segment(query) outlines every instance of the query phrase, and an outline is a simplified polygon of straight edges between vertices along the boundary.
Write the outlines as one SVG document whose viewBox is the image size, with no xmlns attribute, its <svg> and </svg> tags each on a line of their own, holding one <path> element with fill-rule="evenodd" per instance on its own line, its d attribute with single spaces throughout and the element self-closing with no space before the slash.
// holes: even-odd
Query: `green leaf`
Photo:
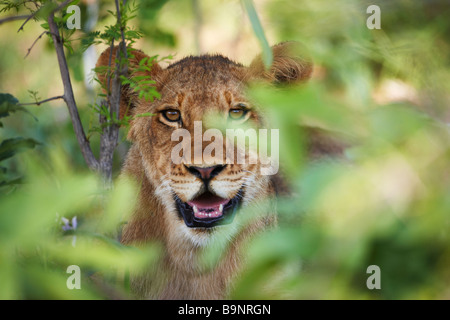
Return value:
<svg viewBox="0 0 450 320">
<path fill-rule="evenodd" d="M 262 49 L 262 54 L 263 62 L 266 68 L 270 67 L 273 61 L 273 54 L 271 49 L 265 36 L 264 31 L 261 24 L 256 11 L 253 4 L 252 0 L 241 0 L 246 10 L 248 15 L 254 32 L 259 42 Z"/>
<path fill-rule="evenodd" d="M 7 103 L 15 105 L 16 104 L 19 102 L 15 97 L 10 94 L 6 93 L 0 93 L 0 105 L 6 102 Z"/>
<path fill-rule="evenodd" d="M 6 117 L 15 112 L 20 111 L 30 114 L 37 122 L 37 120 L 27 109 L 22 106 L 18 105 L 18 101 L 15 97 L 10 94 L 0 93 L 0 118 Z M 0 126 L 1 128 L 2 124 L 0 121 Z"/>
<path fill-rule="evenodd" d="M 41 144 L 35 140 L 30 138 L 26 139 L 27 138 L 17 137 L 19 138 L 14 138 L 3 140 L 0 145 L 0 161 L 2 161 L 9 158 L 13 156 L 18 152 L 22 151 L 23 149 L 34 148 L 35 146 Z"/>
<path fill-rule="evenodd" d="M 19 184 L 21 184 L 23 180 L 23 178 L 21 177 L 10 180 L 4 180 L 0 181 L 0 187 L 11 186 Z"/>
</svg>

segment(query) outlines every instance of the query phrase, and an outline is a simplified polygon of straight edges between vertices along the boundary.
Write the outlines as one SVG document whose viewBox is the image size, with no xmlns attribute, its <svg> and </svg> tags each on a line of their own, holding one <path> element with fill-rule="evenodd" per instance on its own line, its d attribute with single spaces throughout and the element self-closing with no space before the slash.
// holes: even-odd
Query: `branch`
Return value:
<svg viewBox="0 0 450 320">
<path fill-rule="evenodd" d="M 107 98 L 108 102 L 110 100 L 111 88 L 111 77 L 112 71 L 111 67 L 112 63 L 112 58 L 114 47 L 114 37 L 111 41 L 109 57 L 108 64 L 107 84 Z"/>
<path fill-rule="evenodd" d="M 57 8 L 52 11 L 53 14 L 59 11 L 66 6 L 71 2 L 75 0 L 67 0 L 65 1 L 58 6 Z"/>
<path fill-rule="evenodd" d="M 46 102 L 54 100 L 63 99 L 64 99 L 64 96 L 57 96 L 43 100 L 29 103 L 20 103 L 19 105 L 23 106 L 28 105 L 36 105 L 38 106 Z"/>
<path fill-rule="evenodd" d="M 23 29 L 25 25 L 31 18 L 35 17 L 38 12 L 39 12 L 40 8 L 38 8 L 38 9 L 28 16 L 26 16 L 26 20 L 21 26 L 18 30 L 17 32 L 19 32 Z M 62 3 L 56 8 L 52 11 L 51 15 L 55 15 L 53 14 L 59 11 L 68 4 L 74 0 L 67 0 Z M 38 7 L 36 3 L 37 2 L 34 2 L 37 7 Z"/>
<path fill-rule="evenodd" d="M 104 127 L 100 143 L 100 156 L 99 160 L 100 166 L 100 170 L 104 179 L 104 184 L 106 188 L 110 187 L 112 178 L 112 170 L 113 156 L 118 140 L 120 127 L 117 123 L 119 119 L 120 108 L 121 88 L 122 87 L 121 80 L 121 75 L 127 75 L 128 71 L 127 58 L 127 49 L 125 39 L 124 30 L 121 19 L 121 15 L 119 1 L 115 0 L 117 15 L 117 23 L 120 27 L 121 35 L 121 40 L 115 57 L 116 59 L 114 77 L 112 80 L 109 72 L 108 71 L 107 86 L 107 102 L 101 102 L 108 104 L 111 122 Z M 111 71 L 112 55 L 114 44 L 114 40 L 112 40 L 108 68 Z M 104 123 L 104 116 L 100 115 L 100 122 Z M 122 5 L 125 5 L 126 0 L 124 0 Z"/>
<path fill-rule="evenodd" d="M 27 58 L 27 57 L 38 40 L 41 39 L 44 34 L 48 34 L 51 32 L 45 31 L 43 32 L 39 35 L 39 36 L 33 43 L 29 49 L 28 47 L 28 51 L 24 58 L 24 59 Z"/>
<path fill-rule="evenodd" d="M 112 85 L 112 89 L 110 105 L 110 111 L 111 119 L 114 115 L 118 116 L 120 109 L 121 83 L 121 75 L 126 76 L 128 72 L 128 68 L 127 63 L 122 63 L 122 58 L 127 61 L 127 51 L 125 39 L 124 30 L 121 19 L 121 14 L 120 9 L 119 0 L 115 0 L 116 9 L 117 13 L 117 22 L 120 26 L 121 36 L 121 41 L 116 56 L 117 61 L 116 63 L 115 70 L 116 70 Z M 123 5 L 125 6 L 126 1 L 124 0 Z"/>
<path fill-rule="evenodd" d="M 17 32 L 21 32 L 19 31 L 23 30 L 24 27 L 27 22 L 34 17 L 35 17 L 35 16 L 39 10 L 35 10 L 37 11 L 34 11 L 31 15 L 27 16 L 25 21 L 24 22 L 18 30 Z"/>
<path fill-rule="evenodd" d="M 98 170 L 99 164 L 93 153 L 88 140 L 87 139 L 80 119 L 77 106 L 75 100 L 73 90 L 71 83 L 70 76 L 64 51 L 64 46 L 59 35 L 58 27 L 54 19 L 55 13 L 66 5 L 72 1 L 66 0 L 49 14 L 48 19 L 49 26 L 56 52 L 61 76 L 64 88 L 64 99 L 67 105 L 72 122 L 73 127 L 84 158 L 89 168 L 93 170 Z"/>
<path fill-rule="evenodd" d="M 20 20 L 29 18 L 33 15 L 20 15 L 18 16 L 11 16 L 1 19 L 0 20 L 0 25 L 6 22 Z"/>
</svg>

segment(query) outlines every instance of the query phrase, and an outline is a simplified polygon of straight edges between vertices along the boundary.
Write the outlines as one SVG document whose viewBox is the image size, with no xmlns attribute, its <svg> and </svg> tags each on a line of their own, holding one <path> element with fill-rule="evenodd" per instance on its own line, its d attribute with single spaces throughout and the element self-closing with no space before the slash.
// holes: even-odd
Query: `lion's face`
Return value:
<svg viewBox="0 0 450 320">
<path fill-rule="evenodd" d="M 205 131 L 209 128 L 207 124 L 211 119 L 232 125 L 241 125 L 250 124 L 254 127 L 261 127 L 261 116 L 256 108 L 245 98 L 244 91 L 245 87 L 243 67 L 217 57 L 188 58 L 166 69 L 160 90 L 161 98 L 153 103 L 140 105 L 138 112 L 142 113 L 151 112 L 154 116 L 141 118 L 133 123 L 133 131 L 137 141 L 142 148 L 149 151 L 142 154 L 149 179 L 154 182 L 156 194 L 168 209 L 168 218 L 172 224 L 178 224 L 185 234 L 196 240 L 207 237 L 215 230 L 227 224 L 237 223 L 234 219 L 239 208 L 253 202 L 257 197 L 266 196 L 268 179 L 260 175 L 258 163 L 230 161 L 226 159 L 226 137 L 215 136 L 215 145 L 221 145 L 222 155 L 217 152 L 208 153 L 207 147 L 211 145 L 212 139 L 205 137 Z M 175 164 L 172 158 L 174 149 L 181 144 L 190 145 L 180 152 L 183 160 Z M 183 129 L 189 139 L 185 141 L 173 138 L 174 131 Z"/>
<path fill-rule="evenodd" d="M 130 124 L 129 137 L 138 147 L 147 178 L 153 186 L 156 196 L 165 208 L 164 220 L 174 234 L 183 235 L 198 245 L 203 244 L 221 229 L 229 233 L 243 220 L 239 212 L 240 208 L 257 205 L 273 193 L 270 183 L 270 176 L 261 174 L 261 163 L 259 157 L 254 161 L 249 161 L 251 151 L 242 151 L 236 146 L 230 147 L 230 139 L 227 139 L 223 131 L 214 131 L 211 137 L 211 119 L 227 127 L 245 126 L 256 129 L 263 128 L 265 122 L 261 113 L 245 96 L 245 87 L 251 79 L 268 77 L 272 80 L 299 80 L 309 76 L 311 69 L 300 70 L 297 65 L 288 66 L 282 73 L 267 73 L 257 60 L 248 68 L 220 56 L 203 56 L 186 58 L 164 69 L 155 64 L 152 69 L 152 76 L 157 82 L 156 87 L 162 97 L 152 102 L 141 100 L 130 94 L 128 100 L 124 99 L 126 106 L 132 106 L 131 115 L 150 113 L 154 116 L 136 117 Z M 136 50 L 135 58 L 137 62 L 146 56 Z M 244 157 L 237 161 L 238 152 L 243 152 Z"/>
</svg>

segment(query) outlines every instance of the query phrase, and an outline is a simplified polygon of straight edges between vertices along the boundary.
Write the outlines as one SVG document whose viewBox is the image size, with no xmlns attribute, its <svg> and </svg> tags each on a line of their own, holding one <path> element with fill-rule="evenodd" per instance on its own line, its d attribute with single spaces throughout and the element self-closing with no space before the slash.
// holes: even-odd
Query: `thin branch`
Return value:
<svg viewBox="0 0 450 320">
<path fill-rule="evenodd" d="M 65 1 L 59 5 L 56 9 L 53 10 L 53 14 L 59 11 L 66 6 L 71 2 L 75 0 L 67 0 Z"/>
<path fill-rule="evenodd" d="M 12 21 L 21 20 L 25 19 L 30 18 L 31 15 L 20 15 L 18 16 L 11 16 L 1 19 L 0 20 L 0 25 L 6 22 Z"/>
<path fill-rule="evenodd" d="M 28 51 L 24 58 L 24 59 L 27 58 L 27 57 L 38 40 L 41 39 L 44 34 L 48 34 L 51 32 L 45 31 L 41 33 L 37 39 L 35 39 L 35 40 L 31 46 L 32 47 L 28 48 Z"/>
<path fill-rule="evenodd" d="M 110 108 L 111 119 L 115 114 L 117 118 L 120 110 L 121 86 L 121 81 L 120 77 L 127 75 L 128 71 L 127 63 L 122 63 L 122 58 L 127 62 L 127 51 L 125 39 L 124 30 L 122 22 L 119 0 L 115 0 L 116 9 L 117 13 L 117 24 L 120 25 L 121 37 L 121 42 L 119 43 L 118 54 L 116 54 L 116 69 L 115 76 L 113 80 Z M 122 0 L 124 1 L 122 3 L 124 7 L 126 4 L 126 0 Z"/>
<path fill-rule="evenodd" d="M 38 106 L 46 102 L 54 100 L 63 99 L 64 99 L 64 96 L 56 96 L 54 97 L 39 101 L 27 103 L 20 103 L 19 105 L 23 106 L 28 105 L 36 105 Z"/>
<path fill-rule="evenodd" d="M 117 121 L 119 118 L 120 106 L 121 90 L 121 86 L 122 86 L 120 77 L 128 75 L 128 63 L 127 48 L 122 20 L 119 2 L 119 0 L 115 0 L 116 7 L 117 13 L 117 22 L 120 26 L 121 36 L 121 41 L 119 44 L 118 53 L 119 51 L 119 58 L 116 64 L 116 71 L 114 79 L 113 86 L 117 95 L 114 102 L 110 106 L 110 114 L 112 118 L 115 114 Z M 122 4 L 124 8 L 126 5 L 126 0 L 122 0 Z M 123 63 L 122 57 L 126 61 Z"/>
<path fill-rule="evenodd" d="M 64 99 L 67 105 L 72 122 L 73 127 L 84 158 L 89 168 L 96 171 L 99 167 L 99 164 L 93 153 L 88 140 L 87 139 L 79 115 L 77 106 L 75 100 L 68 67 L 64 51 L 64 46 L 59 33 L 58 27 L 55 21 L 54 16 L 56 12 L 72 1 L 70 0 L 66 0 L 49 14 L 48 21 L 49 26 L 55 48 L 61 76 L 64 88 Z"/>
<path fill-rule="evenodd" d="M 19 32 L 23 29 L 25 25 L 30 19 L 34 18 L 39 11 L 40 9 L 40 7 L 30 15 L 28 16 L 26 20 L 21 26 L 18 30 L 17 32 Z M 59 11 L 71 2 L 74 0 L 66 0 L 53 10 L 51 14 L 53 14 Z M 34 4 L 37 6 L 37 5 L 35 2 Z"/>
<path fill-rule="evenodd" d="M 120 29 L 121 33 L 122 43 L 125 44 L 124 28 L 123 27 L 121 19 L 121 14 L 120 10 L 119 1 L 117 0 L 115 0 L 116 7 L 117 13 L 117 23 L 121 24 L 120 25 Z M 123 0 L 122 3 L 122 4 L 125 8 L 126 4 L 126 0 Z M 126 57 L 126 50 L 124 53 Z"/>
<path fill-rule="evenodd" d="M 20 27 L 17 32 L 20 32 L 22 30 L 23 32 L 23 29 L 26 23 L 30 20 L 35 17 L 35 16 L 39 10 L 35 10 L 37 11 L 34 11 L 31 15 L 27 16 L 26 20 L 24 22 Z"/>
<path fill-rule="evenodd" d="M 112 58 L 114 47 L 114 37 L 111 42 L 110 49 L 108 64 L 107 83 L 107 98 L 108 102 L 110 98 L 111 82 L 111 77 L 112 71 L 111 67 L 112 63 Z"/>
</svg>

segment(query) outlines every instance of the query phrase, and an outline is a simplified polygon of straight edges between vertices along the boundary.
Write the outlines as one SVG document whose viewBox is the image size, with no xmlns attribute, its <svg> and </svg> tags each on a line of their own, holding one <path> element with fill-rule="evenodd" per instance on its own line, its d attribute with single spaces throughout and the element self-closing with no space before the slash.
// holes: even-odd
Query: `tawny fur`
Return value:
<svg viewBox="0 0 450 320">
<path fill-rule="evenodd" d="M 137 246 L 152 242 L 160 243 L 163 249 L 159 261 L 150 267 L 143 274 L 132 277 L 132 287 L 137 297 L 155 299 L 225 299 L 231 281 L 240 271 L 243 246 L 254 234 L 274 225 L 276 221 L 276 209 L 273 200 L 279 187 L 277 177 L 263 176 L 260 172 L 260 164 L 230 164 L 210 182 L 211 190 L 221 197 L 230 199 L 243 189 L 242 208 L 251 208 L 258 213 L 247 220 L 239 211 L 234 221 L 229 225 L 211 228 L 188 228 L 176 212 L 173 193 L 183 201 L 190 201 L 203 187 L 203 183 L 183 166 L 171 163 L 171 150 L 178 142 L 171 141 L 171 133 L 178 128 L 185 128 L 193 135 L 194 121 L 202 120 L 211 110 L 224 118 L 237 103 L 244 103 L 252 107 L 248 120 L 258 127 L 265 126 L 263 116 L 244 94 L 245 88 L 252 80 L 264 80 L 271 83 L 293 82 L 306 80 L 311 74 L 312 66 L 295 52 L 295 43 L 288 42 L 273 47 L 274 63 L 268 71 L 264 68 L 260 57 L 255 58 L 249 68 L 218 55 L 207 55 L 196 57 L 188 57 L 163 69 L 155 61 L 149 74 L 156 82 L 155 86 L 162 97 L 152 102 L 139 99 L 130 88 L 123 87 L 121 99 L 121 115 L 136 115 L 149 112 L 156 115 L 151 117 L 136 117 L 131 119 L 128 139 L 133 142 L 123 167 L 122 174 L 133 177 L 140 185 L 139 199 L 133 215 L 124 228 L 122 240 L 124 244 Z M 222 251 L 219 260 L 207 265 L 200 262 L 202 255 L 211 245 Z M 160 112 L 169 106 L 181 111 L 181 123 L 169 123 Z M 146 55 L 136 49 L 129 58 L 129 77 L 137 76 L 133 70 Z M 97 66 L 108 66 L 111 57 L 114 62 L 117 49 L 112 52 L 108 49 L 99 58 Z M 102 71 L 98 78 L 106 86 L 108 76 Z M 196 163 L 202 164 L 200 159 L 189 159 Z M 215 159 L 220 165 L 224 159 Z"/>
</svg>

